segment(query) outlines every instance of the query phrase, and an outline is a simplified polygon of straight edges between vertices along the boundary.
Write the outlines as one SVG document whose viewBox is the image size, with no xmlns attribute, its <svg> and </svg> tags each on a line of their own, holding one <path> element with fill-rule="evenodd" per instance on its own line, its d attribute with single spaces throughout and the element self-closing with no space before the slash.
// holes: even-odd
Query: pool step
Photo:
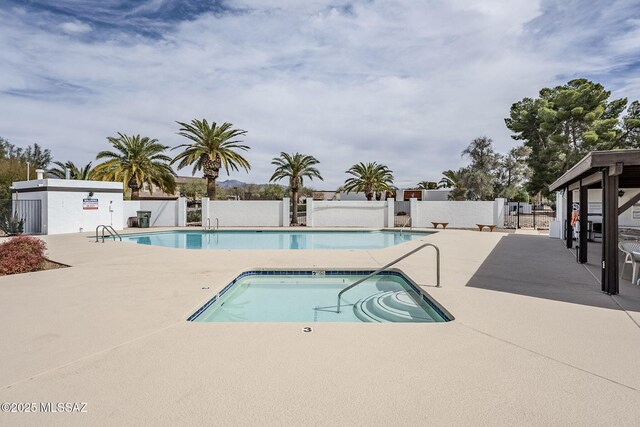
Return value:
<svg viewBox="0 0 640 427">
<path fill-rule="evenodd" d="M 383 291 L 375 294 L 361 300 L 354 304 L 353 309 L 356 316 L 363 322 L 431 322 L 435 321 L 423 309 L 424 302 L 418 300 L 418 296 L 407 291 Z"/>
</svg>

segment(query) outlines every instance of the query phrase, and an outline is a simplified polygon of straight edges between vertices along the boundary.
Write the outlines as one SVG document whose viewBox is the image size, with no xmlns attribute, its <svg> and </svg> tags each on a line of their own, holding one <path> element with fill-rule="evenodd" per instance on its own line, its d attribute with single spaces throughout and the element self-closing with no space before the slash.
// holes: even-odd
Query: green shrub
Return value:
<svg viewBox="0 0 640 427">
<path fill-rule="evenodd" d="M 22 234 L 24 230 L 24 219 L 20 218 L 15 215 L 11 215 L 7 213 L 0 215 L 0 231 L 7 235 L 11 235 Z"/>
<path fill-rule="evenodd" d="M 5 242 L 0 245 L 0 274 L 6 275 L 36 271 L 42 268 L 45 260 L 44 253 L 46 249 L 46 244 L 41 240 L 37 238 L 28 236 L 16 236 Z"/>
<path fill-rule="evenodd" d="M 196 222 L 200 222 L 202 213 L 201 210 L 196 210 L 192 211 L 187 211 L 187 222 L 191 223 Z"/>
</svg>

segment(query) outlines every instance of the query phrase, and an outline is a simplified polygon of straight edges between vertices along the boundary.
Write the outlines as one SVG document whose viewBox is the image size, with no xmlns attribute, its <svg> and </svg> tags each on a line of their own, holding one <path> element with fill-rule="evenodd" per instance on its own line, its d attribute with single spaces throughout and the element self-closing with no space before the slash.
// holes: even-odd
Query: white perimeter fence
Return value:
<svg viewBox="0 0 640 427">
<path fill-rule="evenodd" d="M 211 201 L 207 198 L 202 198 L 202 224 L 214 226 L 217 222 L 221 226 L 251 227 L 262 226 L 287 227 L 290 223 L 290 198 L 284 198 L 283 200 L 265 201 Z"/>
<path fill-rule="evenodd" d="M 477 224 L 495 225 L 501 228 L 504 224 L 504 198 L 491 201 L 419 201 L 412 199 L 409 204 L 412 227 L 432 227 L 431 222 L 447 222 L 451 228 L 475 228 Z M 358 227 L 377 228 L 394 226 L 394 200 L 382 201 L 314 201 L 307 198 L 306 211 L 306 223 L 308 227 Z M 202 224 L 216 225 L 216 221 L 221 226 L 252 227 L 261 226 L 288 227 L 290 222 L 290 201 L 287 197 L 281 201 L 211 201 L 203 198 Z"/>
<path fill-rule="evenodd" d="M 130 226 L 129 218 L 137 217 L 137 211 L 151 211 L 150 223 L 150 227 L 170 226 L 186 226 L 186 199 L 182 197 L 176 200 L 130 200 L 124 201 L 123 214 L 123 218 L 125 227 Z"/>
</svg>

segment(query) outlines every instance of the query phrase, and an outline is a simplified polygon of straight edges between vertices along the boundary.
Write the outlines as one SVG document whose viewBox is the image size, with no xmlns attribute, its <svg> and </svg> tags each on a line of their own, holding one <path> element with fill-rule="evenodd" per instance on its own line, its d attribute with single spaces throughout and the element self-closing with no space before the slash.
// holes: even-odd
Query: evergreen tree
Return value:
<svg viewBox="0 0 640 427">
<path fill-rule="evenodd" d="M 29 163 L 32 168 L 37 169 L 46 169 L 51 162 L 52 161 L 52 157 L 49 149 L 44 149 L 36 143 L 32 146 L 28 146 L 21 155 L 21 156 L 24 161 Z"/>
<path fill-rule="evenodd" d="M 603 86 L 585 79 L 577 79 L 555 88 L 543 88 L 536 99 L 526 98 L 512 105 L 509 117 L 505 119 L 506 126 L 513 132 L 512 138 L 522 141 L 531 151 L 527 161 L 531 171 L 531 178 L 527 186 L 528 192 L 548 194 L 548 185 L 569 169 L 587 153 L 594 150 L 605 150 L 634 147 L 637 142 L 640 125 L 640 111 L 637 102 L 632 103 L 625 116 L 621 121 L 621 116 L 627 106 L 627 99 L 609 100 L 610 92 L 605 90 Z"/>
</svg>

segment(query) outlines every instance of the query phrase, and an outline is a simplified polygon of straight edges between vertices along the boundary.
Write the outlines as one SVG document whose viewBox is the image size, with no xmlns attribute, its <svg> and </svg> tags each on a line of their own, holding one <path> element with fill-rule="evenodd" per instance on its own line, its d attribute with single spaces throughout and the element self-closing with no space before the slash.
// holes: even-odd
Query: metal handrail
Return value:
<svg viewBox="0 0 640 427">
<path fill-rule="evenodd" d="M 211 230 L 212 228 L 211 223 L 211 219 L 209 218 L 207 218 L 207 225 L 203 228 L 206 230 Z M 215 223 L 213 229 L 215 230 L 219 229 L 219 219 L 217 218 L 215 218 Z"/>
<path fill-rule="evenodd" d="M 102 232 L 101 236 L 102 238 L 102 243 L 104 243 L 105 233 L 105 229 L 114 239 L 115 241 L 116 236 L 118 237 L 121 242 L 122 238 L 119 234 L 112 226 L 108 225 L 98 225 L 96 228 L 96 234 L 95 232 L 96 242 L 100 241 L 99 240 L 99 235 L 98 235 L 100 228 Z"/>
<path fill-rule="evenodd" d="M 420 246 L 407 253 L 387 264 L 370 274 L 348 286 L 341 290 L 338 295 L 337 300 L 337 313 L 340 313 L 341 305 L 341 298 L 342 294 L 359 284 L 380 273 L 386 270 L 393 265 L 415 253 L 428 246 L 433 247 L 436 251 L 437 268 L 436 270 L 437 276 L 436 283 L 436 287 L 440 287 L 440 252 L 439 248 L 435 245 L 430 243 L 425 243 Z"/>
<path fill-rule="evenodd" d="M 404 229 L 410 221 L 411 223 L 411 218 L 409 215 L 407 219 L 405 222 L 402 226 L 400 230 L 400 234 L 401 236 L 403 232 L 403 228 Z M 412 230 L 412 226 L 411 224 L 411 228 Z"/>
</svg>

